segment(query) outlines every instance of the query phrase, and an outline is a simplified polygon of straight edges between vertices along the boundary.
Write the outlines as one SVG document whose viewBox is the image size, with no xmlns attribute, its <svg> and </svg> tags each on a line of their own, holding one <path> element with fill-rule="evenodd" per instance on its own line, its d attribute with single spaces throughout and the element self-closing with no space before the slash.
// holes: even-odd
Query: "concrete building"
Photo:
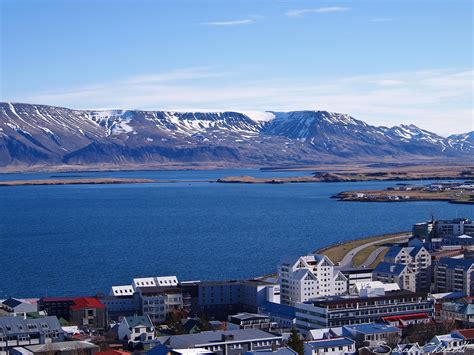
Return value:
<svg viewBox="0 0 474 355">
<path fill-rule="evenodd" d="M 14 313 L 17 315 L 21 315 L 21 314 L 25 315 L 27 313 L 33 312 L 37 312 L 38 308 L 36 304 L 29 303 L 22 300 L 16 299 L 11 297 L 1 302 L 0 303 L 0 309 L 2 309 L 8 313 Z"/>
<path fill-rule="evenodd" d="M 266 332 L 259 329 L 241 329 L 230 331 L 207 331 L 195 334 L 189 334 L 159 337 L 158 341 L 173 352 L 179 352 L 184 349 L 203 349 L 214 354 L 225 355 L 238 355 L 243 354 L 248 351 L 267 350 L 280 347 L 282 343 L 282 336 Z M 153 349 L 148 353 L 153 355 Z"/>
<path fill-rule="evenodd" d="M 291 329 L 295 326 L 296 320 L 295 308 L 292 306 L 269 302 L 267 302 L 258 308 L 258 313 L 269 316 L 272 322 L 278 324 L 279 328 L 286 329 Z"/>
<path fill-rule="evenodd" d="M 349 338 L 343 337 L 338 337 L 340 338 L 323 339 L 307 342 L 304 345 L 304 355 L 318 355 L 322 354 L 335 355 L 348 355 L 357 354 L 357 350 L 356 348 L 355 341 Z"/>
<path fill-rule="evenodd" d="M 302 303 L 296 304 L 296 327 L 303 334 L 305 334 L 311 329 L 339 327 L 347 325 L 367 323 L 380 321 L 382 317 L 411 314 L 416 313 L 426 313 L 431 316 L 433 312 L 433 304 L 428 298 L 427 293 L 415 293 L 405 290 L 401 291 L 388 292 L 383 295 L 378 295 L 371 297 L 360 297 L 359 295 L 335 296 L 316 299 Z"/>
<path fill-rule="evenodd" d="M 42 317 L 44 318 L 30 319 L 25 319 L 22 317 L 0 317 L 0 354 L 5 354 L 14 347 L 19 347 L 29 345 L 36 345 L 48 343 L 64 341 L 64 333 L 57 318 L 53 316 Z"/>
<path fill-rule="evenodd" d="M 89 329 L 105 329 L 107 325 L 107 316 L 106 312 L 105 307 L 97 298 L 93 297 L 82 297 L 74 299 L 74 304 L 70 306 L 70 315 L 69 322 L 74 325 L 87 327 Z"/>
<path fill-rule="evenodd" d="M 451 220 L 435 220 L 432 228 L 435 236 L 441 237 L 444 239 L 448 239 L 452 237 L 463 235 L 474 236 L 474 221 L 470 220 L 466 218 L 459 218 Z"/>
<path fill-rule="evenodd" d="M 460 300 L 455 302 L 445 302 L 441 305 L 440 316 L 441 321 L 453 321 L 460 327 L 469 328 L 474 327 L 474 304 L 468 303 L 473 301 Z"/>
<path fill-rule="evenodd" d="M 400 339 L 402 334 L 401 329 L 396 327 L 381 323 L 368 323 L 364 324 L 350 325 L 342 327 L 342 332 L 343 336 L 349 337 L 355 340 L 358 348 L 365 346 L 370 346 L 385 342 L 392 337 L 396 339 Z"/>
<path fill-rule="evenodd" d="M 403 264 L 409 266 L 412 271 L 414 272 L 416 285 L 414 291 L 421 292 L 430 290 L 431 282 L 431 256 L 429 251 L 424 246 L 412 246 L 404 247 L 392 246 L 384 257 L 384 262 Z"/>
<path fill-rule="evenodd" d="M 139 287 L 138 290 L 140 296 L 141 306 L 141 311 L 143 315 L 148 315 L 153 323 L 163 322 L 169 313 L 173 311 L 183 309 L 183 301 L 181 289 L 177 286 L 153 286 Z"/>
<path fill-rule="evenodd" d="M 416 291 L 416 276 L 414 271 L 407 265 L 397 263 L 385 262 L 381 262 L 376 267 L 373 272 L 373 279 L 380 282 L 385 283 L 394 283 L 398 284 L 401 289 L 408 290 L 414 292 Z"/>
<path fill-rule="evenodd" d="M 10 355 L 52 355 L 50 354 L 59 355 L 96 355 L 99 351 L 99 346 L 85 341 L 69 341 L 63 342 L 51 343 L 39 345 L 32 345 L 14 348 L 14 349 L 10 351 Z"/>
<path fill-rule="evenodd" d="M 364 282 L 369 282 L 373 280 L 372 277 L 373 268 L 366 268 L 344 267 L 335 267 L 336 272 L 338 271 L 342 273 L 346 277 L 347 281 L 347 288 L 348 290 L 352 287 L 357 283 Z"/>
<path fill-rule="evenodd" d="M 469 296 L 474 296 L 474 259 L 448 258 L 441 258 L 435 266 L 434 278 L 435 284 L 435 288 L 438 293 L 451 292 L 463 292 Z"/>
<path fill-rule="evenodd" d="M 229 316 L 229 323 L 235 324 L 241 329 L 257 329 L 270 330 L 272 327 L 271 317 L 265 315 L 246 313 L 240 313 L 238 314 Z"/>
<path fill-rule="evenodd" d="M 151 320 L 149 316 L 145 315 L 140 316 L 134 316 L 124 317 L 119 325 L 118 330 L 118 339 L 122 341 L 123 340 L 134 342 L 139 342 L 152 341 L 156 339 L 155 334 L 155 329 Z"/>
<path fill-rule="evenodd" d="M 294 305 L 300 302 L 304 302 L 317 297 L 343 294 L 347 292 L 347 279 L 341 272 L 336 270 L 330 259 L 323 255 L 315 254 L 293 258 L 289 258 L 281 262 L 278 267 L 281 297 L 281 303 L 290 305 Z"/>
<path fill-rule="evenodd" d="M 259 307 L 271 299 L 278 299 L 280 292 L 278 284 L 276 284 L 261 280 L 224 280 L 222 281 L 205 281 L 194 284 L 194 290 L 190 290 L 190 286 L 186 286 L 188 294 L 197 294 L 197 300 L 191 299 L 192 308 L 191 315 L 204 316 L 221 320 L 227 320 L 228 316 L 234 314 L 244 312 L 257 313 Z"/>
</svg>

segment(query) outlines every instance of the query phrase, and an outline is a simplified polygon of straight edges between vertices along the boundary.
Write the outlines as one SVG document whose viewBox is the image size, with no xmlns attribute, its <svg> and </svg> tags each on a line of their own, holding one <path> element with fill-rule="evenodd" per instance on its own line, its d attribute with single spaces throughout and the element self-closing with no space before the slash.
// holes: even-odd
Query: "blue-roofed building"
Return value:
<svg viewBox="0 0 474 355">
<path fill-rule="evenodd" d="M 357 353 L 356 346 L 356 342 L 352 339 L 345 337 L 341 337 L 339 338 L 323 339 L 315 341 L 311 341 L 304 344 L 304 355 L 316 355 L 321 354 L 342 355 L 355 354 Z"/>
<path fill-rule="evenodd" d="M 294 327 L 296 320 L 296 314 L 295 307 L 287 305 L 270 302 L 265 302 L 258 310 L 259 314 L 263 314 L 269 316 L 272 322 L 277 323 L 279 327 L 284 329 L 287 328 L 289 329 Z"/>
<path fill-rule="evenodd" d="M 416 290 L 416 277 L 415 273 L 410 266 L 404 264 L 392 262 L 381 262 L 376 267 L 373 272 L 373 281 L 380 281 L 384 283 L 394 283 L 398 284 L 401 289 L 407 290 L 415 292 Z"/>
<path fill-rule="evenodd" d="M 471 300 L 462 300 L 454 302 L 447 302 L 443 303 L 441 307 L 440 316 L 442 321 L 453 320 L 461 327 L 468 328 L 474 327 L 474 305 Z"/>
<path fill-rule="evenodd" d="M 288 347 L 284 347 L 274 350 L 264 350 L 248 351 L 243 354 L 245 355 L 298 355 L 298 353 Z"/>
<path fill-rule="evenodd" d="M 474 296 L 474 259 L 467 259 L 443 257 L 438 262 L 435 267 L 435 275 L 434 273 L 435 287 L 436 291 L 440 293 L 449 292 L 463 292 L 469 296 Z"/>
<path fill-rule="evenodd" d="M 342 328 L 342 332 L 343 336 L 349 337 L 355 340 L 358 347 L 375 345 L 382 342 L 386 341 L 389 337 L 395 337 L 399 338 L 402 334 L 402 330 L 400 328 L 392 326 L 382 323 L 368 323 L 364 324 L 361 324 L 345 326 Z"/>
</svg>

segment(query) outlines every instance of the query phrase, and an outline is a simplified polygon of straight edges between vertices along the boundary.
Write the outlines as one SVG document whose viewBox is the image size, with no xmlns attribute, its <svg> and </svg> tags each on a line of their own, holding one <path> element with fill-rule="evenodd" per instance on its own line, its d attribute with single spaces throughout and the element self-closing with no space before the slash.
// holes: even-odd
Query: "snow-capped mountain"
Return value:
<svg viewBox="0 0 474 355">
<path fill-rule="evenodd" d="M 243 113 L 235 112 L 217 112 L 213 113 L 123 110 L 74 110 L 52 106 L 15 103 L 0 103 L 0 166 L 16 165 L 20 166 L 40 164 L 45 165 L 62 165 L 73 164 L 88 165 L 105 164 L 130 165 L 172 163 L 233 166 L 260 166 L 282 164 L 311 164 L 323 162 L 343 162 L 348 160 L 371 161 L 379 159 L 408 160 L 458 156 L 472 159 L 474 151 L 473 134 L 452 136 L 445 138 L 412 125 L 404 125 L 388 128 L 369 125 L 348 115 L 321 111 L 265 112 L 265 120 L 256 120 Z"/>
</svg>

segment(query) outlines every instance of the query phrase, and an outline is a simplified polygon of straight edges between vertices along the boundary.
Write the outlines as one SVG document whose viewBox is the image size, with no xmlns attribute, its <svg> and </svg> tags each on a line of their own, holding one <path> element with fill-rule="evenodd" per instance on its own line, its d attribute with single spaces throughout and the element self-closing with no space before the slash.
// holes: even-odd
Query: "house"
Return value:
<svg viewBox="0 0 474 355">
<path fill-rule="evenodd" d="M 408 265 L 390 262 L 381 262 L 376 267 L 373 272 L 373 279 L 376 281 L 380 281 L 383 283 L 397 283 L 401 289 L 416 292 L 416 276 L 414 272 Z"/>
<path fill-rule="evenodd" d="M 388 346 L 384 344 L 376 344 L 378 345 L 367 346 L 359 348 L 358 353 L 360 355 L 389 355 L 392 353 L 392 349 Z"/>
<path fill-rule="evenodd" d="M 331 328 L 313 329 L 309 330 L 306 336 L 305 340 L 309 341 L 313 341 L 326 339 L 342 337 L 342 327 L 338 328 Z"/>
<path fill-rule="evenodd" d="M 376 295 L 368 297 L 362 297 L 358 295 L 350 295 L 326 297 L 317 299 L 296 305 L 296 327 L 302 334 L 306 335 L 309 330 L 313 329 L 338 327 L 355 324 L 361 324 L 371 322 L 378 322 L 382 317 L 391 316 L 404 315 L 416 313 L 426 313 L 431 316 L 433 312 L 433 305 L 432 301 L 428 299 L 427 293 L 415 293 L 403 290 L 399 291 L 388 292 L 383 295 Z"/>
<path fill-rule="evenodd" d="M 380 323 L 368 323 L 364 324 L 350 325 L 342 327 L 342 335 L 355 340 L 357 344 L 357 347 L 368 346 L 376 345 L 382 342 L 386 342 L 389 338 L 398 339 L 401 337 L 402 333 L 401 329 L 386 324 Z"/>
<path fill-rule="evenodd" d="M 417 343 L 408 343 L 406 344 L 398 344 L 392 351 L 392 355 L 418 355 L 423 354 L 423 350 L 421 346 Z"/>
<path fill-rule="evenodd" d="M 455 330 L 451 333 L 454 334 L 455 334 L 461 337 L 465 340 L 467 344 L 474 344 L 474 328 L 470 328 L 472 329 L 463 329 Z"/>
<path fill-rule="evenodd" d="M 30 319 L 25 319 L 22 317 L 0 317 L 0 353 L 7 352 L 13 348 L 29 345 L 37 345 L 54 342 L 60 342 L 64 340 L 64 333 L 57 318 L 53 316 L 42 317 L 44 318 Z"/>
<path fill-rule="evenodd" d="M 265 350 L 270 350 L 276 347 L 280 347 L 282 342 L 282 336 L 269 333 L 259 329 L 241 329 L 229 331 L 207 331 L 195 334 L 189 334 L 159 337 L 158 341 L 163 345 L 175 352 L 179 352 L 184 349 L 204 349 L 215 354 L 224 355 L 233 355 L 242 354 L 248 351 Z M 155 354 L 152 349 L 149 353 L 151 355 Z"/>
<path fill-rule="evenodd" d="M 66 342 L 62 342 L 50 343 L 38 345 L 29 345 L 15 348 L 10 351 L 10 355 L 25 355 L 29 354 L 40 355 L 52 355 L 50 354 L 59 355 L 96 355 L 100 348 L 96 345 L 85 341 L 68 341 Z"/>
<path fill-rule="evenodd" d="M 431 322 L 432 318 L 428 314 L 424 313 L 413 313 L 415 314 L 402 315 L 382 317 L 382 321 L 389 325 L 401 328 L 404 328 L 411 325 L 418 324 L 426 324 Z"/>
<path fill-rule="evenodd" d="M 9 313 L 14 313 L 18 315 L 21 314 L 25 315 L 27 313 L 33 312 L 37 312 L 38 310 L 37 305 L 35 304 L 30 303 L 17 299 L 10 297 L 0 303 L 0 307 L 4 310 Z"/>
<path fill-rule="evenodd" d="M 356 348 L 355 341 L 349 338 L 343 337 L 338 338 L 324 339 L 314 341 L 306 342 L 304 345 L 304 355 L 315 355 L 322 354 L 339 355 L 343 355 L 356 354 L 357 352 Z"/>
<path fill-rule="evenodd" d="M 118 328 L 118 336 L 119 340 L 125 340 L 133 342 L 140 342 L 151 341 L 156 339 L 155 334 L 155 329 L 151 320 L 148 315 L 144 315 L 140 316 L 136 315 L 134 316 L 127 316 L 123 318 Z"/>
<path fill-rule="evenodd" d="M 294 305 L 300 302 L 304 302 L 316 297 L 335 295 L 343 294 L 347 292 L 347 278 L 339 271 L 334 268 L 334 265 L 326 255 L 313 254 L 294 258 L 288 258 L 282 261 L 278 266 L 278 270 L 280 285 L 280 293 L 281 303 L 295 306 Z"/>
<path fill-rule="evenodd" d="M 242 329 L 248 329 L 252 328 L 257 329 L 265 329 L 269 330 L 272 326 L 271 317 L 265 315 L 246 313 L 240 313 L 235 315 L 229 316 L 229 322 L 238 325 Z"/>
<path fill-rule="evenodd" d="M 434 277 L 435 283 L 435 288 L 437 292 L 463 292 L 470 296 L 474 296 L 474 259 L 451 258 L 443 257 L 437 263 L 435 267 Z"/>
<path fill-rule="evenodd" d="M 70 318 L 68 319 L 71 324 L 80 326 L 84 326 L 90 329 L 104 329 L 107 325 L 107 316 L 106 312 L 105 307 L 97 298 L 93 297 L 82 297 L 80 298 L 75 298 L 72 305 L 70 307 Z"/>
<path fill-rule="evenodd" d="M 441 321 L 446 321 L 451 320 L 463 327 L 474 327 L 474 304 L 469 300 L 460 300 L 453 302 L 444 302 L 441 306 L 440 317 Z"/>
<path fill-rule="evenodd" d="M 429 341 L 431 342 L 422 347 L 424 352 L 435 353 L 458 352 L 463 352 L 465 348 L 467 343 L 465 339 L 461 336 L 455 333 L 450 333 L 452 334 L 438 335 Z"/>
</svg>

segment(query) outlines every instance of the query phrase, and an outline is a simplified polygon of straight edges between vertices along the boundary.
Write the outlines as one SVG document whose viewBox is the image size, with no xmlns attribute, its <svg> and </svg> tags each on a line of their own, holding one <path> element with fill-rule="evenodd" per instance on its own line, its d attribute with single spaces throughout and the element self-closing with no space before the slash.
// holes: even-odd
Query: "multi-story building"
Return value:
<svg viewBox="0 0 474 355">
<path fill-rule="evenodd" d="M 12 348 L 30 345 L 36 345 L 54 342 L 59 342 L 64 341 L 64 333 L 57 318 L 53 316 L 47 316 L 42 318 L 30 319 L 25 319 L 22 317 L 0 317 L 0 354 L 7 354 Z"/>
<path fill-rule="evenodd" d="M 446 302 L 441 305 L 440 316 L 441 321 L 452 321 L 456 322 L 458 326 L 466 328 L 474 328 L 474 304 L 468 302 L 470 301 L 462 300 L 461 301 L 451 302 Z"/>
<path fill-rule="evenodd" d="M 373 268 L 366 268 L 362 267 L 358 268 L 352 267 L 335 267 L 336 272 L 338 271 L 342 273 L 346 277 L 347 281 L 347 288 L 348 290 L 353 287 L 356 283 L 365 282 L 372 282 L 372 276 Z"/>
<path fill-rule="evenodd" d="M 322 354 L 333 355 L 354 355 L 358 353 L 356 348 L 355 341 L 349 338 L 343 337 L 338 337 L 340 338 L 321 339 L 313 341 L 307 342 L 304 345 L 304 355 L 318 355 Z"/>
<path fill-rule="evenodd" d="M 382 317 L 416 313 L 426 313 L 431 316 L 433 312 L 433 303 L 428 299 L 427 294 L 423 292 L 417 293 L 402 290 L 402 291 L 387 292 L 383 295 L 378 295 L 370 297 L 350 296 L 335 296 L 316 299 L 302 303 L 296 304 L 296 327 L 304 334 L 311 329 L 338 327 L 346 325 L 359 324 L 380 321 Z"/>
<path fill-rule="evenodd" d="M 142 314 L 149 316 L 153 323 L 163 322 L 170 312 L 183 309 L 183 300 L 181 290 L 178 286 L 148 286 L 146 287 L 139 287 L 138 291 L 140 295 Z"/>
<path fill-rule="evenodd" d="M 246 313 L 240 313 L 238 314 L 229 316 L 229 323 L 237 325 L 241 329 L 264 329 L 269 330 L 272 326 L 271 317 L 266 315 Z"/>
<path fill-rule="evenodd" d="M 440 237 L 444 239 L 462 235 L 474 236 L 474 221 L 470 220 L 466 218 L 459 218 L 451 220 L 438 220 L 434 221 L 433 228 L 434 235 Z"/>
<path fill-rule="evenodd" d="M 280 281 L 281 303 L 290 305 L 294 305 L 300 302 L 304 302 L 317 297 L 343 294 L 347 292 L 347 278 L 339 271 L 335 270 L 334 265 L 329 258 L 323 255 L 313 254 L 294 258 L 290 258 L 281 262 L 278 267 L 279 281 Z"/>
<path fill-rule="evenodd" d="M 448 258 L 441 258 L 437 263 L 435 267 L 435 275 L 434 273 L 435 287 L 436 291 L 440 293 L 445 292 L 463 292 L 469 296 L 474 296 L 474 259 Z"/>
<path fill-rule="evenodd" d="M 415 291 L 429 291 L 431 284 L 431 256 L 429 251 L 424 246 L 413 246 L 403 247 L 395 246 L 390 248 L 384 258 L 384 262 L 403 264 L 409 266 L 415 275 Z"/>
<path fill-rule="evenodd" d="M 259 280 L 226 280 L 222 281 L 205 281 L 197 283 L 194 287 L 197 291 L 197 301 L 191 300 L 192 308 L 191 315 L 205 316 L 221 320 L 227 320 L 228 315 L 244 312 L 257 313 L 259 307 L 269 300 L 275 299 L 279 299 L 280 291 L 278 285 L 270 282 Z M 186 294 L 196 294 L 196 291 L 190 290 L 190 286 L 185 286 Z"/>
<path fill-rule="evenodd" d="M 282 336 L 266 332 L 259 329 L 240 329 L 229 331 L 207 331 L 199 333 L 159 337 L 158 340 L 165 348 L 165 352 L 157 346 L 147 353 L 151 355 L 157 354 L 170 353 L 183 353 L 179 350 L 188 349 L 198 349 L 220 355 L 241 355 L 248 351 L 267 350 L 280 347 L 282 343 Z"/>
<path fill-rule="evenodd" d="M 107 313 L 104 305 L 95 297 L 63 297 L 61 298 L 41 298 L 38 303 L 38 307 L 40 311 L 46 311 L 47 314 L 59 318 L 63 318 L 67 321 L 75 325 L 98 329 L 104 328 L 107 324 Z"/>
<path fill-rule="evenodd" d="M 416 276 L 413 270 L 407 265 L 397 263 L 385 262 L 381 262 L 376 267 L 373 272 L 373 279 L 377 281 L 381 281 L 383 283 L 394 283 L 398 284 L 401 289 L 407 290 L 415 292 L 416 290 Z"/>
</svg>

